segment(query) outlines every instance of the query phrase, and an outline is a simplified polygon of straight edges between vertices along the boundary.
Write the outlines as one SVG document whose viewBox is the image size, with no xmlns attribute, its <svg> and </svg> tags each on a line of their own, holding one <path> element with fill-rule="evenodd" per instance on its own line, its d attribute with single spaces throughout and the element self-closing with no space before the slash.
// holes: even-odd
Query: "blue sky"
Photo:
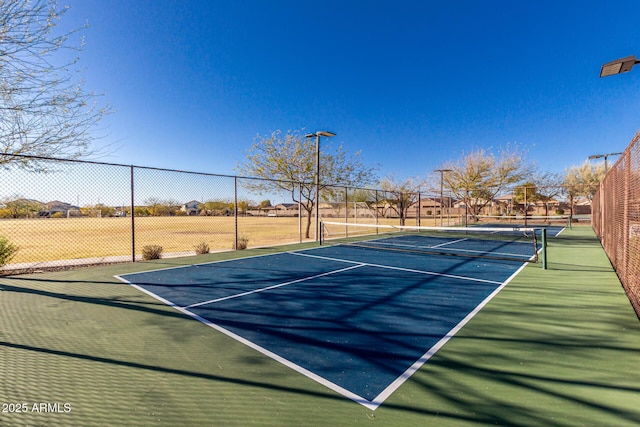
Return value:
<svg viewBox="0 0 640 427">
<path fill-rule="evenodd" d="M 611 60 L 640 53 L 640 1 L 453 0 L 443 1 L 288 0 L 180 1 L 157 0 L 68 0 L 71 9 L 60 24 L 74 28 L 88 21 L 85 49 L 81 56 L 87 89 L 106 94 L 104 99 L 117 110 L 98 131 L 111 152 L 103 161 L 235 175 L 234 169 L 257 134 L 266 135 L 275 130 L 334 130 L 333 144 L 342 144 L 349 153 L 361 151 L 364 164 L 379 165 L 379 174 L 399 177 L 424 176 L 446 161 L 478 148 L 497 148 L 518 142 L 542 170 L 561 172 L 586 160 L 589 155 L 622 151 L 640 127 L 640 68 L 623 75 L 599 79 L 600 65 Z"/>
</svg>

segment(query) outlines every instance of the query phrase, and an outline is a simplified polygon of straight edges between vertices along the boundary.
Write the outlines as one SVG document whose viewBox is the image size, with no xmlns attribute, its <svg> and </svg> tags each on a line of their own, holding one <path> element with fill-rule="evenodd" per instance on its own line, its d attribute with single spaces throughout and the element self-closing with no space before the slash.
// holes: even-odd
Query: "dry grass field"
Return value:
<svg viewBox="0 0 640 427">
<path fill-rule="evenodd" d="M 108 218 L 71 218 L 55 219 L 49 218 L 0 220 L 0 234 L 4 235 L 20 249 L 10 263 L 26 263 L 89 258 L 98 258 L 114 256 L 132 256 L 132 218 Z M 135 253 L 140 254 L 145 245 L 161 245 L 164 253 L 195 253 L 194 247 L 201 243 L 207 243 L 212 251 L 232 250 L 235 240 L 235 217 L 188 216 L 186 217 L 135 217 Z M 238 217 L 238 235 L 248 238 L 248 247 L 258 247 L 314 240 L 314 225 L 311 226 L 311 239 L 300 238 L 304 233 L 307 218 L 302 218 L 302 224 L 296 217 Z M 398 218 L 394 219 L 379 219 L 380 224 L 398 224 Z M 357 223 L 374 223 L 374 218 L 358 218 Z M 433 225 L 433 219 L 422 219 L 422 225 Z M 410 220 L 408 224 L 415 224 L 415 220 Z M 345 219 L 333 219 L 340 222 Z"/>
</svg>

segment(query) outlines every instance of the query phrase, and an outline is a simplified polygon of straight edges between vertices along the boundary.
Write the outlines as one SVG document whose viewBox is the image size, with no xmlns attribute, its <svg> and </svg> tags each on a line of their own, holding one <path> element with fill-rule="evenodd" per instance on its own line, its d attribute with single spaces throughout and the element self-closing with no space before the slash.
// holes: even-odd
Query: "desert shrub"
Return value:
<svg viewBox="0 0 640 427">
<path fill-rule="evenodd" d="M 144 207 L 136 207 L 135 206 L 134 211 L 135 216 L 139 217 L 144 216 L 149 216 L 150 214 L 148 209 Z"/>
<path fill-rule="evenodd" d="M 206 254 L 210 252 L 210 248 L 208 244 L 206 242 L 202 242 L 195 246 L 195 251 L 197 255 L 199 255 Z"/>
<path fill-rule="evenodd" d="M 237 240 L 237 244 L 234 244 L 234 245 L 233 249 L 238 250 L 243 250 L 247 248 L 248 244 L 248 238 L 245 236 L 239 236 Z"/>
<path fill-rule="evenodd" d="M 148 245 L 143 247 L 142 256 L 144 261 L 145 260 L 149 260 L 160 259 L 163 250 L 162 246 L 156 245 Z"/>
<path fill-rule="evenodd" d="M 556 209 L 555 213 L 557 214 L 555 215 L 562 215 L 564 214 L 564 210 L 562 209 Z"/>
<path fill-rule="evenodd" d="M 14 244 L 9 241 L 9 239 L 4 236 L 0 235 L 0 267 L 6 265 L 14 256 L 18 252 L 18 247 Z"/>
</svg>

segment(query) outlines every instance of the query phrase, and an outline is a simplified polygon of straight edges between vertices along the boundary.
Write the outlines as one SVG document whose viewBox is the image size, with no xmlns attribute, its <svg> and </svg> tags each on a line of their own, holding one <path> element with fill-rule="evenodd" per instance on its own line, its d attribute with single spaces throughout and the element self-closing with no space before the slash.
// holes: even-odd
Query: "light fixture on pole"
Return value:
<svg viewBox="0 0 640 427">
<path fill-rule="evenodd" d="M 440 172 L 440 206 L 440 225 L 442 228 L 443 224 L 443 181 L 444 173 L 446 172 L 450 172 L 453 170 L 449 169 L 437 169 L 433 171 L 436 172 Z"/>
<path fill-rule="evenodd" d="M 617 152 L 619 153 L 614 153 L 602 154 L 592 155 L 587 158 L 591 160 L 594 159 L 604 158 L 605 174 L 606 174 L 608 170 L 608 166 L 607 159 L 610 156 L 618 155 L 622 155 L 623 153 L 621 152 Z"/>
<path fill-rule="evenodd" d="M 319 242 L 319 191 L 320 169 L 320 136 L 328 137 L 332 137 L 336 135 L 335 133 L 328 131 L 318 131 L 316 132 L 305 135 L 305 138 L 311 138 L 315 136 L 316 140 L 316 162 L 315 185 L 315 240 Z"/>
<path fill-rule="evenodd" d="M 640 63 L 635 56 L 630 56 L 624 58 L 618 59 L 605 64 L 601 68 L 600 77 L 604 77 L 612 75 L 619 74 L 627 72 L 631 70 L 633 66 Z"/>
</svg>

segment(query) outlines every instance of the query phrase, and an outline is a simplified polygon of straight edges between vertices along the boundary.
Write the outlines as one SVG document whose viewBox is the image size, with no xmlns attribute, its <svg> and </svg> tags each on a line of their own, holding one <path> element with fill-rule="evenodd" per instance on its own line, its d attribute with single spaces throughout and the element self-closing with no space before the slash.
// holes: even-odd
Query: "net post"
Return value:
<svg viewBox="0 0 640 427">
<path fill-rule="evenodd" d="M 547 268 L 548 253 L 547 249 L 547 231 L 544 227 L 542 230 L 542 262 L 543 270 L 546 270 Z"/>
<path fill-rule="evenodd" d="M 318 237 L 319 245 L 322 246 L 323 244 L 323 235 L 324 225 L 323 221 L 320 221 L 319 224 L 319 239 Z"/>
</svg>

